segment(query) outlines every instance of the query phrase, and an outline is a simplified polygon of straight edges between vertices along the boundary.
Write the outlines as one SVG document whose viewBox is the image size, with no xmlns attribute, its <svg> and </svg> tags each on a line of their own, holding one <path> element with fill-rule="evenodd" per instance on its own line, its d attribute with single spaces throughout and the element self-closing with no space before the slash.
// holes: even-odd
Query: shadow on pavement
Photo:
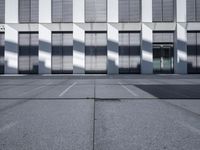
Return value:
<svg viewBox="0 0 200 150">
<path fill-rule="evenodd" d="M 142 90 L 147 92 L 156 97 L 160 99 L 200 99 L 200 85 L 134 85 Z"/>
</svg>

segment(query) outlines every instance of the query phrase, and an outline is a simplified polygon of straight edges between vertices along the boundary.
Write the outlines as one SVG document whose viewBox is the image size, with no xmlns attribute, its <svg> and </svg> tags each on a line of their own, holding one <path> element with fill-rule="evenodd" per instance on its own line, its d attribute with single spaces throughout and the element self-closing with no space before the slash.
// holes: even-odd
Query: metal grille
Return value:
<svg viewBox="0 0 200 150">
<path fill-rule="evenodd" d="M 196 4 L 196 0 L 187 0 L 187 21 L 195 21 L 196 20 L 196 16 L 195 9 L 196 11 L 195 7 L 196 8 L 195 4 L 196 6 L 195 2 Z"/>
<path fill-rule="evenodd" d="M 153 14 L 153 21 L 158 22 L 162 22 L 160 21 L 166 22 L 170 22 L 174 21 L 174 4 L 175 6 L 174 0 L 152 0 Z"/>
<path fill-rule="evenodd" d="M 196 21 L 200 21 L 200 0 L 187 0 L 187 21 L 192 22 Z"/>
<path fill-rule="evenodd" d="M 174 33 L 172 32 L 154 32 L 153 35 L 153 39 L 154 43 L 173 43 L 174 41 Z"/>
<path fill-rule="evenodd" d="M 73 71 L 73 38 L 72 33 L 56 32 L 57 33 L 52 33 L 52 73 L 60 73 L 58 74 L 65 73 L 72 73 Z"/>
<path fill-rule="evenodd" d="M 140 56 L 140 49 L 141 45 L 140 38 L 140 33 L 130 32 L 120 32 L 119 35 L 119 72 L 122 73 L 140 73 L 140 63 L 141 61 Z"/>
<path fill-rule="evenodd" d="M 39 1 L 37 0 L 19 0 L 19 21 L 22 23 L 26 23 L 31 22 L 33 23 L 38 22 L 39 18 L 37 17 L 39 17 L 38 13 L 39 11 L 38 7 L 39 9 Z"/>
<path fill-rule="evenodd" d="M 106 22 L 107 18 L 107 0 L 85 0 L 85 10 L 86 8 L 85 12 L 86 18 L 85 17 L 86 22 Z"/>
<path fill-rule="evenodd" d="M 20 33 L 19 36 L 19 73 L 34 74 L 38 73 L 38 33 Z"/>
<path fill-rule="evenodd" d="M 141 1 L 139 0 L 119 0 L 119 22 L 139 22 L 141 17 Z"/>
<path fill-rule="evenodd" d="M 71 0 L 52 0 L 52 21 L 55 22 L 72 22 L 73 18 L 73 1 Z"/>
</svg>

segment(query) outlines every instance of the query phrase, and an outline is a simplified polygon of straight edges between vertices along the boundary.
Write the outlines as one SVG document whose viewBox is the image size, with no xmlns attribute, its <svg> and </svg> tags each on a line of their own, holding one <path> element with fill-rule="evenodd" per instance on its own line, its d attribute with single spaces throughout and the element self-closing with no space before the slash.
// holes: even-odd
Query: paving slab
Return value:
<svg viewBox="0 0 200 150">
<path fill-rule="evenodd" d="M 93 113 L 94 100 L 51 100 L 45 99 L 47 100 L 20 100 L 16 101 L 8 100 L 0 100 L 0 150 L 29 150 L 33 149 L 42 150 L 92 150 L 93 146 Z"/>
<path fill-rule="evenodd" d="M 95 150 L 131 150 L 135 149 L 148 150 L 186 150 L 190 149 L 195 150 L 199 150 L 200 144 L 200 116 L 196 114 L 181 108 L 174 107 L 163 102 L 159 100 L 143 100 L 132 100 L 110 101 L 97 101 L 95 104 Z"/>
</svg>

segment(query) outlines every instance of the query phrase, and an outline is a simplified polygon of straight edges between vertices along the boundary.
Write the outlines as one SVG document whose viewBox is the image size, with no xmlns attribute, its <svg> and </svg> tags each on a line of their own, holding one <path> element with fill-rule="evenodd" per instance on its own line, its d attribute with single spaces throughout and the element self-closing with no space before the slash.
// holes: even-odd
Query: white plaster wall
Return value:
<svg viewBox="0 0 200 150">
<path fill-rule="evenodd" d="M 186 25 L 180 24 L 178 22 L 177 27 L 177 31 L 175 32 L 177 37 L 177 40 L 175 41 L 174 56 L 174 65 L 175 63 L 174 67 L 175 73 L 180 74 L 186 74 L 187 72 L 187 36 Z"/>
<path fill-rule="evenodd" d="M 5 60 L 5 74 L 17 74 L 18 72 L 18 31 L 14 29 L 8 25 L 5 25 L 5 56 L 4 54 Z"/>
<path fill-rule="evenodd" d="M 5 0 L 5 22 L 8 23 L 18 23 L 18 0 Z"/>
<path fill-rule="evenodd" d="M 39 22 L 42 23 L 51 23 L 51 0 L 39 0 Z"/>
<path fill-rule="evenodd" d="M 73 27 L 73 39 L 74 43 L 73 48 L 73 73 L 76 74 L 84 74 L 85 72 L 85 31 L 80 27 L 78 26 L 80 25 L 74 24 Z"/>
<path fill-rule="evenodd" d="M 142 0 L 142 22 L 152 22 L 152 0 Z"/>
<path fill-rule="evenodd" d="M 50 74 L 51 72 L 51 31 L 47 28 L 42 25 L 39 25 L 39 73 L 42 74 Z"/>
<path fill-rule="evenodd" d="M 153 35 L 152 31 L 146 24 L 142 24 L 142 40 L 141 44 L 142 42 L 141 48 L 142 46 L 141 53 L 141 59 L 142 57 L 141 64 L 141 73 L 144 74 L 152 74 L 153 72 L 153 55 L 152 51 Z"/>
<path fill-rule="evenodd" d="M 176 3 L 177 9 L 176 8 L 177 11 L 177 22 L 186 22 L 187 18 L 186 13 L 186 0 L 177 0 L 177 5 Z"/>
<path fill-rule="evenodd" d="M 85 21 L 85 0 L 73 0 L 73 22 L 78 23 L 84 23 Z"/>
<path fill-rule="evenodd" d="M 108 0 L 107 3 L 108 3 L 107 10 L 107 21 L 110 22 L 116 22 L 117 23 L 119 19 L 117 18 L 119 18 L 118 15 L 118 9 L 119 11 L 118 7 L 119 9 L 118 4 L 118 0 Z"/>
<path fill-rule="evenodd" d="M 108 62 L 107 64 L 108 74 L 117 74 L 119 73 L 118 69 L 119 71 L 119 43 L 118 45 L 119 41 L 119 31 L 114 27 L 110 24 L 108 24 L 108 30 L 107 35 L 108 39 L 107 46 L 107 62 Z"/>
</svg>

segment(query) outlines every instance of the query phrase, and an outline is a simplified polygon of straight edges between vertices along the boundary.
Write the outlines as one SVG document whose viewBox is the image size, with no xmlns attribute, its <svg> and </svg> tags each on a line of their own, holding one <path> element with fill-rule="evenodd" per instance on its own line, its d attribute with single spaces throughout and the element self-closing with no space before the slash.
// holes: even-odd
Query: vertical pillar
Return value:
<svg viewBox="0 0 200 150">
<path fill-rule="evenodd" d="M 142 22 L 152 22 L 152 0 L 142 0 Z"/>
<path fill-rule="evenodd" d="M 18 72 L 18 31 L 14 29 L 8 25 L 5 25 L 5 52 L 4 56 L 5 60 L 5 74 L 17 74 Z"/>
<path fill-rule="evenodd" d="M 78 23 L 84 23 L 85 21 L 85 0 L 73 0 L 73 22 Z"/>
<path fill-rule="evenodd" d="M 5 74 L 17 74 L 18 72 L 18 31 L 13 28 L 8 24 L 11 23 L 18 23 L 18 0 L 12 1 L 14 0 L 5 0 L 5 24 L 6 22 L 5 29 L 5 57 L 4 55 L 5 61 Z"/>
<path fill-rule="evenodd" d="M 142 57 L 141 66 L 141 70 L 142 74 L 152 74 L 153 72 L 153 57 L 152 48 L 153 38 L 153 34 L 152 29 L 147 26 L 146 24 L 142 24 L 142 44 L 141 48 L 142 47 L 141 51 Z"/>
<path fill-rule="evenodd" d="M 40 24 L 39 27 L 39 73 L 42 74 L 50 74 L 51 72 L 51 31 L 47 28 L 44 26 Z"/>
<path fill-rule="evenodd" d="M 118 7 L 119 9 L 118 4 L 118 0 L 108 0 L 107 15 L 108 13 L 107 18 L 107 22 L 117 23 L 119 19 L 117 18 L 119 18 L 118 15 L 119 17 L 118 12 L 119 14 Z"/>
<path fill-rule="evenodd" d="M 73 27 L 73 73 L 76 74 L 84 74 L 85 72 L 85 33 L 84 29 L 83 29 L 76 24 L 74 24 Z"/>
<path fill-rule="evenodd" d="M 184 23 L 177 23 L 177 27 L 176 34 L 177 38 L 175 39 L 177 39 L 175 43 L 174 54 L 174 65 L 175 63 L 174 67 L 175 73 L 182 74 L 187 74 L 187 37 L 186 24 Z"/>
<path fill-rule="evenodd" d="M 175 65 L 174 66 L 175 73 L 182 74 L 187 74 L 187 33 L 186 24 L 187 20 L 186 9 L 186 0 L 177 0 L 177 5 L 176 3 L 177 9 L 177 21 L 176 38 L 177 40 L 175 41 L 174 62 Z"/>
<path fill-rule="evenodd" d="M 51 23 L 51 14 L 52 12 L 51 13 L 52 8 L 51 7 L 51 2 L 52 4 L 51 0 L 39 0 L 39 22 L 42 23 Z"/>
<path fill-rule="evenodd" d="M 18 0 L 5 0 L 5 23 L 18 23 Z"/>
<path fill-rule="evenodd" d="M 107 66 L 108 74 L 117 74 L 119 73 L 118 69 L 119 71 L 119 43 L 118 45 L 119 41 L 119 33 L 118 29 L 117 29 L 113 26 L 109 24 L 108 25 L 108 31 L 107 36 L 108 34 L 107 52 L 107 56 L 108 64 Z"/>
<path fill-rule="evenodd" d="M 176 12 L 177 16 L 177 22 L 186 22 L 187 17 L 186 12 L 186 0 L 179 0 L 175 1 L 177 2 L 176 6 L 177 10 L 176 8 L 177 12 L 177 14 Z"/>
</svg>

